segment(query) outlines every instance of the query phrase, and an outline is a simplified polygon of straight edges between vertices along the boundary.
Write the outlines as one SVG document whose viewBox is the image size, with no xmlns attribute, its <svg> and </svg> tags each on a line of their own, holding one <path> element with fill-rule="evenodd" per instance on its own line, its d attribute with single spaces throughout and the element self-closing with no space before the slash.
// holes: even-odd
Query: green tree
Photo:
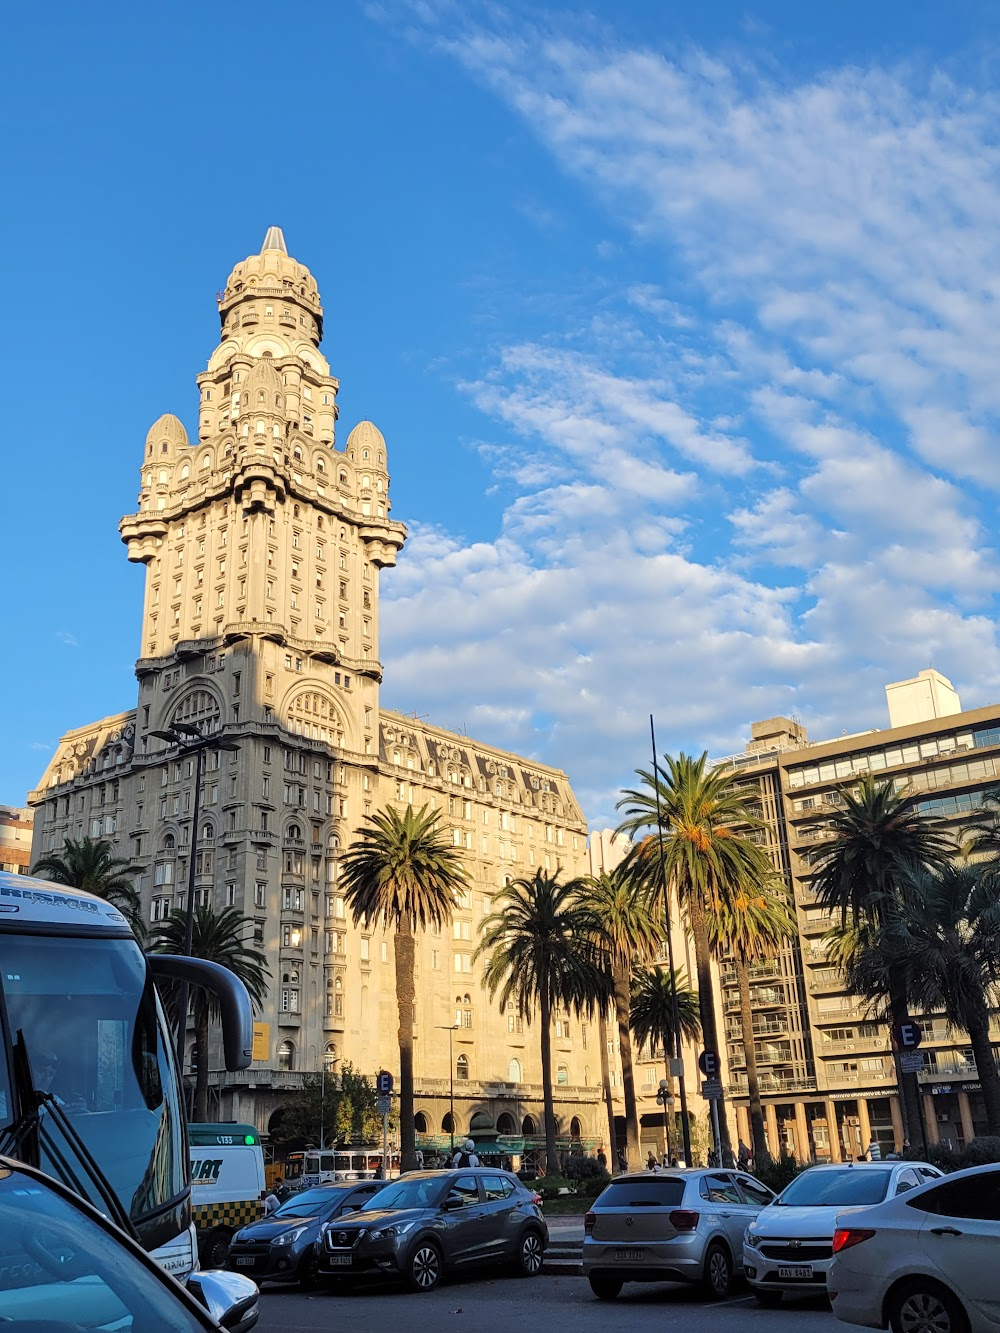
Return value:
<svg viewBox="0 0 1000 1333">
<path fill-rule="evenodd" d="M 841 793 L 842 805 L 827 816 L 827 839 L 813 854 L 813 891 L 826 910 L 839 915 L 842 927 L 852 926 L 836 948 L 837 957 L 848 973 L 851 967 L 851 939 L 857 943 L 856 963 L 862 963 L 864 950 L 904 928 L 913 881 L 922 872 L 942 869 L 949 864 L 956 850 L 939 821 L 920 814 L 911 797 L 894 791 L 892 782 L 879 782 L 870 773 L 862 775 L 853 790 L 845 788 Z M 905 957 L 891 959 L 885 980 L 889 1014 L 894 1025 L 905 1021 L 908 1015 L 908 977 Z M 915 1076 L 903 1077 L 896 1053 L 897 1072 L 906 1136 L 915 1140 L 920 1122 L 919 1091 Z"/>
<path fill-rule="evenodd" d="M 44 855 L 32 868 L 31 874 L 43 876 L 54 882 L 86 891 L 108 902 L 121 912 L 140 939 L 145 935 L 141 914 L 141 901 L 128 868 L 128 862 L 114 855 L 114 845 L 110 841 L 88 837 L 77 840 L 66 838 L 61 853 Z"/>
<path fill-rule="evenodd" d="M 255 1008 L 258 1012 L 267 993 L 268 966 L 265 955 L 247 943 L 247 935 L 253 930 L 253 922 L 233 906 L 217 911 L 210 907 L 197 906 L 194 913 L 191 955 L 224 966 L 237 976 L 246 987 Z M 220 1018 L 218 1004 L 213 993 L 199 986 L 191 986 L 190 996 L 196 1036 L 194 1121 L 205 1121 L 208 1116 L 209 1027 Z M 156 952 L 178 954 L 185 953 L 186 913 L 176 908 L 167 920 L 159 923 L 152 934 L 151 947 Z"/>
<path fill-rule="evenodd" d="M 638 1047 L 647 1046 L 652 1050 L 662 1050 L 668 1087 L 672 1095 L 674 1088 L 669 1062 L 676 1048 L 676 1032 L 674 1022 L 674 996 L 676 990 L 677 1014 L 682 1042 L 698 1041 L 702 1033 L 697 993 L 689 987 L 686 974 L 681 970 L 655 966 L 634 968 L 631 979 L 630 1023 L 632 1035 Z M 689 1110 L 688 1117 L 689 1133 L 693 1124 L 693 1115 Z"/>
<path fill-rule="evenodd" d="M 750 971 L 755 965 L 776 958 L 783 942 L 796 934 L 796 924 L 787 888 L 776 874 L 772 874 L 769 881 L 752 893 L 741 893 L 728 902 L 718 901 L 708 919 L 710 942 L 720 961 L 728 957 L 732 962 L 738 986 L 742 1042 L 744 1048 L 754 1160 L 765 1165 L 770 1159 L 766 1139 L 757 1065 L 750 984 Z"/>
<path fill-rule="evenodd" d="M 528 1022 L 536 1005 L 539 1016 L 547 1174 L 559 1174 L 552 1082 L 551 1045 L 553 1010 L 558 1005 L 573 1010 L 579 1016 L 609 1002 L 609 985 L 594 943 L 600 923 L 586 901 L 588 882 L 578 878 L 565 880 L 539 869 L 532 878 L 519 878 L 499 891 L 494 898 L 494 911 L 483 921 L 476 957 L 485 957 L 484 981 L 493 999 L 498 993 L 501 1012 L 512 1000 Z"/>
<path fill-rule="evenodd" d="M 963 851 L 968 858 L 974 855 L 996 857 L 1000 852 L 1000 787 L 993 787 L 983 792 L 980 804 L 975 812 L 978 816 L 977 821 L 967 826 L 964 831 L 963 842 Z"/>
<path fill-rule="evenodd" d="M 307 1140 L 324 1147 L 330 1145 L 376 1143 L 381 1139 L 381 1120 L 377 1108 L 377 1093 L 373 1080 L 355 1070 L 349 1062 L 339 1073 L 328 1073 L 324 1079 L 322 1073 L 304 1073 L 302 1080 L 302 1088 L 289 1096 L 282 1108 L 284 1113 L 274 1131 L 275 1141 L 284 1142 Z"/>
<path fill-rule="evenodd" d="M 399 1097 L 401 1164 L 403 1171 L 416 1169 L 413 1087 L 414 931 L 447 923 L 468 880 L 460 851 L 453 845 L 448 831 L 440 824 L 439 813 L 424 806 L 416 813 L 408 804 L 401 815 L 391 806 L 370 816 L 342 860 L 342 884 L 355 924 L 376 922 L 393 931 L 400 1062 Z"/>
<path fill-rule="evenodd" d="M 706 1048 L 720 1050 L 712 979 L 708 916 L 716 903 L 730 904 L 741 895 L 750 895 L 775 872 L 767 853 L 745 834 L 760 825 L 755 791 L 740 783 L 739 774 L 721 768 L 709 769 L 707 752 L 696 759 L 683 753 L 676 757 L 665 755 L 654 772 L 636 770 L 643 787 L 624 791 L 617 807 L 626 811 L 619 830 L 632 837 L 653 829 L 630 853 L 628 868 L 662 900 L 664 885 L 660 867 L 661 848 L 667 888 L 675 894 L 694 940 L 701 1025 Z M 725 1101 L 718 1102 L 720 1128 L 724 1149 L 731 1149 Z"/>
<path fill-rule="evenodd" d="M 639 888 L 634 881 L 617 869 L 610 874 L 603 874 L 589 881 L 583 893 L 583 901 L 599 923 L 599 932 L 595 941 L 599 956 L 608 971 L 618 1032 L 618 1043 L 621 1061 L 626 1130 L 626 1150 L 628 1169 L 637 1171 L 641 1166 L 638 1108 L 635 1090 L 630 1014 L 631 998 L 630 981 L 633 965 L 651 960 L 662 938 L 662 927 L 651 906 L 649 895 Z"/>
</svg>

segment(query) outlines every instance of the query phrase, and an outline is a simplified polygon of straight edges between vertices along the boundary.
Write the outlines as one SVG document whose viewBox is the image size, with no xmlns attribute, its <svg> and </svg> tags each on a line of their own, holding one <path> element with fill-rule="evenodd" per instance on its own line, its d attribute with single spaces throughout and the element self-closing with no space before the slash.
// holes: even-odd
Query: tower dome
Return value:
<svg viewBox="0 0 1000 1333">
<path fill-rule="evenodd" d="M 315 324 L 317 341 L 322 337 L 323 310 L 317 284 L 308 268 L 288 255 L 282 229 L 272 225 L 267 230 L 260 251 L 235 265 L 218 300 L 220 318 L 225 331 L 227 318 L 234 307 L 257 298 L 267 298 L 289 303 L 308 312 Z"/>
<path fill-rule="evenodd" d="M 189 444 L 185 427 L 176 415 L 168 413 L 160 416 L 147 433 L 145 455 L 146 459 L 158 459 L 162 457 L 173 457 L 178 449 Z"/>
<path fill-rule="evenodd" d="M 369 420 L 362 420 L 352 429 L 347 438 L 345 448 L 348 456 L 358 461 L 368 461 L 375 463 L 381 454 L 381 461 L 384 466 L 386 443 L 381 431 Z M 369 451 L 367 459 L 364 453 L 365 448 Z"/>
</svg>

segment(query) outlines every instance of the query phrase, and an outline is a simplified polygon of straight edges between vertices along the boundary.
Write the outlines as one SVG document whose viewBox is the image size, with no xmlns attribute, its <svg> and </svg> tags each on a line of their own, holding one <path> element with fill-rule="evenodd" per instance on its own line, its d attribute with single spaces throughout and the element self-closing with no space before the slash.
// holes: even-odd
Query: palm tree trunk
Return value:
<svg viewBox="0 0 1000 1333">
<path fill-rule="evenodd" d="M 627 1163 L 630 1170 L 642 1169 L 638 1115 L 634 1083 L 634 1075 L 630 1023 L 629 973 L 626 968 L 617 967 L 613 970 L 614 996 L 618 1030 L 618 1040 L 622 1070 L 626 1131 L 626 1147 Z"/>
<path fill-rule="evenodd" d="M 904 1136 L 913 1145 L 922 1135 L 922 1116 L 919 1102 L 920 1092 L 916 1075 L 904 1074 L 900 1066 L 899 1051 L 894 1047 L 893 1052 L 899 1092 Z M 898 1027 L 909 1019 L 905 974 L 893 970 L 889 977 L 889 1001 L 893 1026 Z"/>
<path fill-rule="evenodd" d="M 209 1037 L 208 1006 L 203 998 L 196 998 L 194 1007 L 196 1043 L 197 1052 L 194 1109 L 193 1120 L 198 1123 L 208 1122 L 208 1063 L 209 1059 L 208 1044 Z"/>
<path fill-rule="evenodd" d="M 749 971 L 745 962 L 736 954 L 734 961 L 739 991 L 741 1023 L 746 1063 L 749 1105 L 754 1162 L 764 1164 L 771 1160 L 766 1139 L 752 1026 L 753 1019 L 750 994 Z"/>
<path fill-rule="evenodd" d="M 1000 1136 L 1000 1076 L 989 1035 L 989 1016 L 984 1007 L 978 1020 L 969 1024 L 968 1031 L 974 1060 L 981 1084 L 990 1135 Z"/>
<path fill-rule="evenodd" d="M 720 1053 L 711 970 L 711 953 L 704 905 L 699 894 L 692 894 L 687 906 L 692 935 L 694 940 L 700 1016 L 704 1049 Z M 724 1098 L 720 1098 L 717 1103 L 720 1130 L 723 1152 L 732 1152 Z"/>
<path fill-rule="evenodd" d="M 609 1129 L 608 1152 L 609 1169 L 613 1175 L 618 1169 L 617 1146 L 617 1136 L 608 1054 L 608 1040 L 605 1010 L 602 1005 L 599 1011 L 598 1027 L 599 1031 L 602 1085 Z"/>
<path fill-rule="evenodd" d="M 408 924 L 403 924 L 395 931 L 394 948 L 397 1004 L 399 1024 L 398 1037 L 400 1064 L 399 1093 L 400 1142 L 401 1170 L 405 1172 L 415 1170 L 417 1166 L 415 1147 L 413 1064 L 414 943 L 412 931 Z"/>
<path fill-rule="evenodd" d="M 541 1030 L 541 1058 L 543 1093 L 543 1112 L 546 1159 L 546 1174 L 550 1176 L 559 1176 L 560 1168 L 556 1148 L 556 1132 L 552 1080 L 551 1053 L 551 1002 L 548 985 L 543 977 L 539 994 Z"/>
</svg>

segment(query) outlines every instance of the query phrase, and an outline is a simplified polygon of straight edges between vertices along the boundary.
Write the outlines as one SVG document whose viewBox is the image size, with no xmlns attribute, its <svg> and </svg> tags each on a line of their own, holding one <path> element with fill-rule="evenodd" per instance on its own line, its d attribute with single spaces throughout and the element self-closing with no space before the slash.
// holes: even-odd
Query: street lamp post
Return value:
<svg viewBox="0 0 1000 1333">
<path fill-rule="evenodd" d="M 325 1147 L 324 1137 L 325 1105 L 325 1086 L 327 1073 L 333 1062 L 333 1057 L 328 1053 L 324 1053 L 321 1071 L 321 1099 L 320 1118 L 319 1147 L 321 1155 Z"/>
<path fill-rule="evenodd" d="M 177 746 L 182 754 L 195 756 L 195 776 L 191 841 L 189 857 L 185 926 L 184 955 L 190 957 L 193 945 L 196 865 L 201 789 L 205 768 L 204 757 L 208 748 L 238 752 L 239 745 L 213 736 L 203 735 L 199 727 L 189 723 L 175 722 L 168 729 L 151 731 L 150 734 Z M 186 980 L 179 983 L 176 1043 L 178 1067 L 183 1073 L 189 997 L 189 984 Z"/>
<path fill-rule="evenodd" d="M 458 1023 L 447 1027 L 438 1024 L 437 1030 L 444 1030 L 449 1032 L 449 1072 L 451 1143 L 451 1156 L 454 1157 L 455 1143 L 454 1083 L 453 1033 L 458 1029 Z"/>
<path fill-rule="evenodd" d="M 667 1079 L 661 1079 L 659 1085 L 659 1090 L 657 1094 L 657 1101 L 663 1105 L 663 1116 L 667 1162 L 670 1163 L 672 1159 L 671 1142 L 671 1137 L 669 1125 L 669 1115 L 672 1111 L 674 1100 Z"/>
</svg>

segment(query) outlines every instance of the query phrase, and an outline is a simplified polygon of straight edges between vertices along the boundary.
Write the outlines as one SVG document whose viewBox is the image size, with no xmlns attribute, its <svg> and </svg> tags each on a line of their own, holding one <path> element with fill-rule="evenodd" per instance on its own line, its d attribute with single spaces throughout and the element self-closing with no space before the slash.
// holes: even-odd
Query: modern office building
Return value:
<svg viewBox="0 0 1000 1333">
<path fill-rule="evenodd" d="M 929 669 L 913 679 L 886 685 L 891 726 L 812 743 L 799 722 L 781 716 L 753 724 L 747 752 L 717 762 L 732 767 L 757 789 L 764 828 L 756 832 L 792 886 L 800 935 L 773 961 L 753 969 L 754 1038 L 771 1150 L 783 1144 L 802 1159 L 846 1160 L 865 1150 L 872 1133 L 887 1147 L 902 1140 L 902 1128 L 888 1027 L 871 1020 L 858 998 L 846 992 L 840 971 L 829 962 L 823 936 L 835 922 L 815 900 L 809 854 L 826 837 L 830 813 L 841 804 L 843 786 L 868 771 L 915 795 L 917 809 L 945 820 L 958 845 L 986 790 L 1000 783 L 1000 705 L 964 711 L 949 680 Z M 969 1051 L 960 1034 L 950 1035 L 941 1015 L 922 1015 L 924 1071 L 920 1076 L 928 1138 L 959 1147 L 986 1129 L 981 1093 Z M 745 1057 L 733 971 L 722 967 L 730 1087 L 737 1101 L 740 1128 L 747 1138 Z"/>
<path fill-rule="evenodd" d="M 10 873 L 27 873 L 31 863 L 31 852 L 33 817 L 33 811 L 29 808 L 0 805 L 0 870 Z"/>
<path fill-rule="evenodd" d="M 280 229 L 270 228 L 260 252 L 237 264 L 219 295 L 220 339 L 197 381 L 199 400 L 195 439 L 173 414 L 158 418 L 141 448 L 138 510 L 120 521 L 129 559 L 144 570 L 137 700 L 127 711 L 66 733 L 30 800 L 35 812 L 34 856 L 59 849 L 66 837 L 106 836 L 130 865 L 151 927 L 184 903 L 193 849 L 197 902 L 239 908 L 269 961 L 271 983 L 258 1034 L 259 1058 L 246 1074 L 212 1073 L 215 1109 L 225 1119 L 252 1120 L 264 1131 L 305 1072 L 351 1064 L 368 1073 L 398 1065 L 392 936 L 352 924 L 339 888 L 339 859 L 367 815 L 392 802 L 438 808 L 467 860 L 471 886 L 448 930 L 418 939 L 415 1070 L 417 1124 L 428 1145 L 453 1131 L 537 1136 L 542 1128 L 538 1025 L 489 999 L 475 954 L 480 924 L 504 881 L 542 869 L 586 870 L 586 824 L 563 772 L 380 707 L 379 578 L 394 565 L 407 533 L 390 515 L 388 449 L 376 426 L 363 420 L 338 444 L 338 385 L 320 348 L 324 315 L 310 270 L 288 255 Z M 591 1145 L 603 1137 L 599 1052 L 591 1025 L 559 1013 L 553 1030 L 557 1112 L 561 1134 Z M 209 749 L 194 828 L 196 761 L 154 734 L 180 725 L 238 746 L 237 753 Z"/>
</svg>

